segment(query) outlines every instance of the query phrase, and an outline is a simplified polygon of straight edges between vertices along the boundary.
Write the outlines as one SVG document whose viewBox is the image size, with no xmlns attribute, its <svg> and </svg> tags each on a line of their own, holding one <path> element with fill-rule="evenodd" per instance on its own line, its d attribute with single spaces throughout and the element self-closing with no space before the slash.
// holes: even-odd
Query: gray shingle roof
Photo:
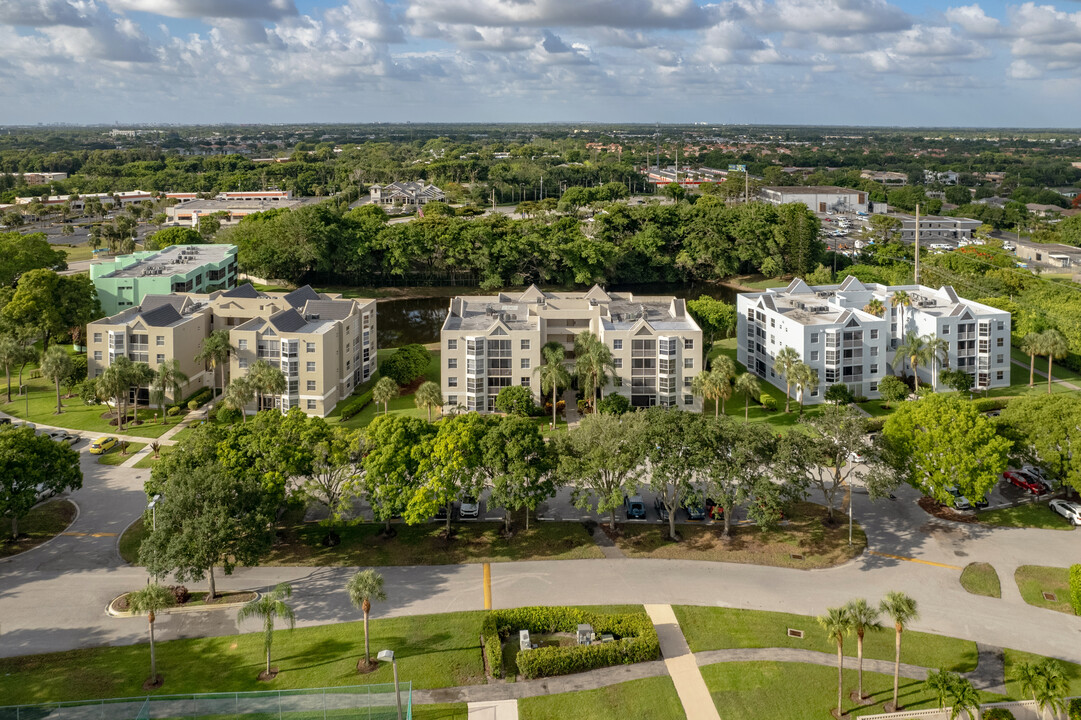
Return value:
<svg viewBox="0 0 1081 720">
<path fill-rule="evenodd" d="M 312 315 L 318 315 L 320 320 L 343 320 L 350 316 L 353 306 L 353 301 L 337 300 L 310 300 L 303 306 L 303 312 L 306 317 Z"/>
<path fill-rule="evenodd" d="M 161 327 L 167 326 L 183 319 L 181 315 L 173 305 L 169 304 L 163 304 L 149 311 L 144 311 L 140 313 L 140 317 L 148 326 Z"/>
<path fill-rule="evenodd" d="M 269 318 L 269 322 L 274 328 L 280 332 L 295 332 L 306 325 L 307 323 L 303 316 L 294 309 L 288 309 L 276 313 Z"/>
<path fill-rule="evenodd" d="M 321 300 L 319 294 L 314 291 L 308 284 L 285 295 L 284 300 L 294 308 L 301 308 L 308 300 Z"/>
<path fill-rule="evenodd" d="M 260 297 L 260 293 L 256 290 L 254 286 L 249 283 L 244 283 L 231 290 L 226 291 L 222 293 L 222 297 L 245 298 L 256 298 Z"/>
</svg>

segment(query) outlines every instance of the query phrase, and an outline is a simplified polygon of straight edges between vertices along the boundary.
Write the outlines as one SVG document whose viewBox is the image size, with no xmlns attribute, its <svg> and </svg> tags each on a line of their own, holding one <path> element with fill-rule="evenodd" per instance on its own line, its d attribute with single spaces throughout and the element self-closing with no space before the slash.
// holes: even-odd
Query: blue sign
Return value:
<svg viewBox="0 0 1081 720">
<path fill-rule="evenodd" d="M 742 172 L 746 173 L 747 169 L 745 164 L 730 164 L 728 167 L 728 171 L 732 172 L 735 171 Z"/>
</svg>

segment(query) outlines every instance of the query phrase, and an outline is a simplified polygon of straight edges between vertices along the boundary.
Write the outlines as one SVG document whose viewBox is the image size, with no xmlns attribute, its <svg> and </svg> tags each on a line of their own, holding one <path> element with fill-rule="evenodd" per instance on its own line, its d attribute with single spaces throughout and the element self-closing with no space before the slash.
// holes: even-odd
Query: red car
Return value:
<svg viewBox="0 0 1081 720">
<path fill-rule="evenodd" d="M 1046 493 L 1046 488 L 1041 482 L 1030 474 L 1022 470 L 1009 470 L 1004 473 L 1004 478 L 1011 484 L 1015 486 L 1028 491 L 1035 495 L 1041 495 Z"/>
</svg>

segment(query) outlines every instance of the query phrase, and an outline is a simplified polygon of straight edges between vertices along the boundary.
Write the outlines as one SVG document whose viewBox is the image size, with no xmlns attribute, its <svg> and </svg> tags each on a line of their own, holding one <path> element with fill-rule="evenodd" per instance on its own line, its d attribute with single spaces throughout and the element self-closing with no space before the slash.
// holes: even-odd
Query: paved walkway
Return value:
<svg viewBox="0 0 1081 720">
<path fill-rule="evenodd" d="M 593 528 L 592 537 L 594 541 L 600 549 L 606 559 L 626 559 L 626 555 L 623 552 L 605 532 L 599 523 Z"/>
<path fill-rule="evenodd" d="M 963 675 L 972 682 L 973 686 L 978 690 L 990 692 L 1006 696 L 1004 653 L 1003 648 L 977 643 L 978 657 L 977 669 Z"/>
<path fill-rule="evenodd" d="M 176 442 L 172 438 L 184 429 L 205 419 L 206 414 L 215 401 L 211 401 L 199 409 L 187 413 L 184 418 L 156 439 L 160 446 L 172 445 Z M 120 466 L 126 468 L 134 467 L 139 461 L 153 452 L 151 445 L 155 440 L 146 440 L 146 446 L 142 448 Z"/>
<path fill-rule="evenodd" d="M 468 720 L 518 720 L 518 700 L 512 699 L 494 701 L 472 702 L 467 704 L 467 714 Z"/>
<path fill-rule="evenodd" d="M 1055 378 L 1051 381 L 1056 384 L 1059 384 L 1072 390 L 1081 390 L 1081 387 L 1078 386 L 1068 381 L 1059 378 Z M 1026 373 L 1030 370 L 1030 365 L 1014 358 L 1011 358 L 1012 363 L 1025 369 Z M 1035 369 L 1035 375 L 1042 377 L 1045 382 L 1048 376 L 1046 371 L 1042 371 L 1039 369 Z"/>
<path fill-rule="evenodd" d="M 736 648 L 701 652 L 694 655 L 696 662 L 700 666 L 726 662 L 751 662 L 760 661 L 802 663 L 833 667 L 837 666 L 837 657 L 835 652 L 823 652 L 798 648 Z M 894 671 L 893 661 L 870 659 L 865 657 L 863 661 L 864 671 L 892 675 Z M 922 681 L 927 678 L 928 668 L 902 663 L 899 668 L 901 677 Z M 857 658 L 845 655 L 845 669 L 857 669 Z"/>
<path fill-rule="evenodd" d="M 702 676 L 694 656 L 690 651 L 671 606 L 648 604 L 644 608 L 655 626 L 660 642 L 661 652 L 668 672 L 672 679 L 688 720 L 720 720 L 718 712 Z"/>
<path fill-rule="evenodd" d="M 562 399 L 565 404 L 565 412 L 564 416 L 569 427 L 573 427 L 578 425 L 581 419 L 577 405 L 577 396 L 576 391 L 568 389 L 563 394 Z"/>
</svg>

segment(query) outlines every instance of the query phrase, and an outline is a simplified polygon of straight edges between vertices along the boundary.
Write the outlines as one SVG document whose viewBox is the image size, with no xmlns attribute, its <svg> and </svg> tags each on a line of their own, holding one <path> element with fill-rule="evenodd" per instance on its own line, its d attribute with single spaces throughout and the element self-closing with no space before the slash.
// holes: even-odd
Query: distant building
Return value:
<svg viewBox="0 0 1081 720">
<path fill-rule="evenodd" d="M 321 201 L 321 198 L 294 198 L 289 192 L 266 192 L 264 193 L 222 193 L 212 199 L 188 199 L 178 204 L 166 208 L 165 213 L 170 224 L 197 226 L 200 217 L 222 212 L 219 217 L 222 225 L 236 224 L 245 216 L 278 208 L 294 209 L 310 204 Z"/>
<path fill-rule="evenodd" d="M 921 243 L 937 240 L 951 240 L 966 243 L 972 240 L 974 232 L 983 224 L 980 220 L 970 218 L 928 215 L 921 215 L 919 224 Z M 901 241 L 907 243 L 915 243 L 916 220 L 915 215 L 903 213 L 885 213 L 889 216 L 901 221 Z"/>
<path fill-rule="evenodd" d="M 1010 202 L 1010 199 L 998 196 L 993 196 L 989 197 L 972 200 L 973 204 L 977 204 L 986 205 L 994 207 L 1005 207 L 1006 204 Z"/>
<path fill-rule="evenodd" d="M 643 168 L 642 172 L 647 176 L 648 181 L 659 188 L 675 182 L 684 187 L 696 188 L 705 183 L 717 183 L 726 182 L 728 171 L 705 167 L 691 168 L 681 168 L 677 171 L 674 165 L 663 169 L 653 168 Z"/>
<path fill-rule="evenodd" d="M 699 410 L 702 403 L 691 394 L 691 379 L 703 369 L 702 331 L 687 311 L 684 300 L 669 296 L 639 296 L 629 293 L 608 293 L 597 285 L 587 292 L 552 293 L 531 286 L 524 293 L 454 297 L 441 331 L 442 391 L 447 407 L 461 406 L 470 411 L 493 412 L 496 397 L 503 387 L 520 386 L 530 388 L 538 402 L 550 401 L 551 395 L 543 396 L 535 370 L 543 361 L 540 350 L 548 342 L 559 342 L 567 353 L 568 368 L 574 363 L 574 340 L 579 333 L 592 332 L 610 349 L 619 380 L 602 389 L 602 395 L 617 393 L 627 397 L 635 408 L 660 405 Z"/>
<path fill-rule="evenodd" d="M 104 311 L 108 316 L 141 304 L 145 296 L 184 292 L 206 293 L 235 287 L 237 279 L 237 249 L 235 245 L 217 244 L 172 246 L 160 251 L 140 252 L 90 264 L 90 274 Z"/>
<path fill-rule="evenodd" d="M 1069 245 L 1054 243 L 1039 243 L 1019 238 L 1011 241 L 1015 247 L 1014 252 L 1016 257 L 1045 267 L 1058 268 L 1072 268 L 1081 267 L 1081 248 Z"/>
<path fill-rule="evenodd" d="M 868 179 L 889 187 L 899 187 L 908 185 L 908 173 L 888 171 L 884 171 L 862 170 L 860 178 Z"/>
<path fill-rule="evenodd" d="M 956 185 L 959 178 L 959 173 L 952 171 L 940 171 L 924 170 L 924 179 L 926 183 L 940 183 L 946 185 Z"/>
<path fill-rule="evenodd" d="M 1063 215 L 1065 208 L 1055 205 L 1028 203 L 1025 206 L 1028 211 L 1035 216 L 1044 218 L 1049 217 L 1059 217 Z"/>
<path fill-rule="evenodd" d="M 56 181 L 61 181 L 67 179 L 68 175 L 64 172 L 31 172 L 22 174 L 22 178 L 27 185 L 38 185 Z"/>
<path fill-rule="evenodd" d="M 798 278 L 785 287 L 737 296 L 737 359 L 752 372 L 784 391 L 786 382 L 774 366 L 774 358 L 786 346 L 796 350 L 802 361 L 818 372 L 819 385 L 810 389 L 802 401 L 813 404 L 823 401 L 826 389 L 837 383 L 844 383 L 855 396 L 879 397 L 878 385 L 887 374 L 901 374 L 902 368 L 894 356 L 899 343 L 910 333 L 933 335 L 949 342 L 944 367 L 964 370 L 973 376 L 975 388 L 1007 387 L 1010 383 L 1010 343 L 1011 320 L 1010 313 L 959 297 L 950 285 L 937 289 L 918 285 L 890 286 L 866 284 L 849 275 L 841 285 L 809 286 Z M 881 318 L 863 310 L 873 298 L 879 300 L 886 310 Z M 904 290 L 912 303 L 906 308 L 892 306 L 892 297 Z M 917 370 L 922 383 L 931 383 L 933 368 L 921 366 Z"/>
<path fill-rule="evenodd" d="M 446 199 L 445 193 L 436 186 L 419 182 L 396 182 L 385 185 L 374 185 L 370 187 L 371 200 L 375 203 L 390 205 L 395 204 L 419 206 L 435 201 L 442 202 Z"/>
<path fill-rule="evenodd" d="M 804 203 L 814 212 L 822 214 L 829 212 L 867 212 L 869 208 L 867 192 L 834 186 L 767 186 L 760 189 L 759 196 L 763 201 L 778 205 L 792 203 Z"/>
</svg>

